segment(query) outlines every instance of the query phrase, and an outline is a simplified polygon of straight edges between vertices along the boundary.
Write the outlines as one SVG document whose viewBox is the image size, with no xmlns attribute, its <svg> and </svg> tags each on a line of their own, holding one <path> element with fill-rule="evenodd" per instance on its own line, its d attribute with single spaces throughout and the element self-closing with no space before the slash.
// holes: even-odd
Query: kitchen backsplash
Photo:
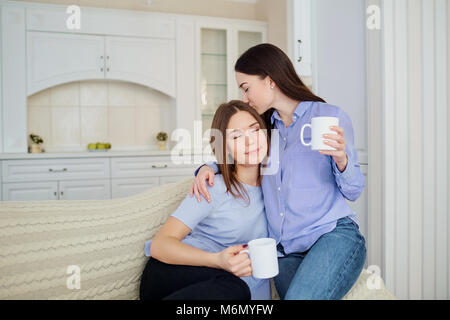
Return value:
<svg viewBox="0 0 450 320">
<path fill-rule="evenodd" d="M 160 131 L 167 131 L 170 137 L 175 116 L 175 100 L 153 89 L 132 83 L 108 80 L 91 80 L 67 83 L 47 89 L 28 97 L 28 134 L 32 133 L 40 135 L 44 141 L 43 148 L 48 152 L 85 150 L 90 142 L 110 142 L 114 150 L 136 150 L 157 148 L 156 134 Z"/>
</svg>

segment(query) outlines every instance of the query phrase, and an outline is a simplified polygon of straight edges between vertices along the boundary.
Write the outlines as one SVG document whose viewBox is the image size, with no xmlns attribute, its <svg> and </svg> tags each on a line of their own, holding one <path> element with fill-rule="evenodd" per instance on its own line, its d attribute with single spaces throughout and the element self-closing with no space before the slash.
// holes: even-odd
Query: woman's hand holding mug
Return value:
<svg viewBox="0 0 450 320">
<path fill-rule="evenodd" d="M 311 124 L 305 124 L 302 129 L 300 137 L 303 145 L 310 146 L 312 150 L 317 150 L 322 154 L 332 156 L 340 172 L 343 172 L 346 168 L 348 162 L 348 158 L 346 152 L 346 142 L 343 128 L 339 126 L 339 119 L 335 117 L 315 117 L 311 119 Z M 304 130 L 309 127 L 311 130 L 311 139 L 310 143 L 305 143 L 304 138 Z M 336 132 L 338 134 L 334 134 L 332 131 Z"/>
<path fill-rule="evenodd" d="M 220 268 L 229 272 L 233 274 L 238 277 L 246 277 L 252 275 L 251 261 L 247 254 L 238 254 L 248 246 L 246 245 L 235 245 L 227 248 L 222 251 L 217 253 L 216 258 L 217 264 Z"/>
<path fill-rule="evenodd" d="M 344 128 L 337 126 L 333 126 L 329 129 L 338 133 L 336 134 L 324 134 L 323 137 L 325 138 L 324 143 L 336 149 L 335 151 L 321 150 L 319 153 L 332 156 L 340 172 L 344 172 L 348 163 L 348 157 L 346 153 L 346 142 L 344 134 Z"/>
</svg>

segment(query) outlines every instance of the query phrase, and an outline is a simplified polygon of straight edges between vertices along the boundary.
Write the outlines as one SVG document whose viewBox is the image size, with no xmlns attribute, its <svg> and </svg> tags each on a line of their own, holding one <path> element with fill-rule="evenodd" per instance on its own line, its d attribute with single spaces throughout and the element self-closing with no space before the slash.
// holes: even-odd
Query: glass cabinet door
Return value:
<svg viewBox="0 0 450 320">
<path fill-rule="evenodd" d="M 214 114 L 218 106 L 228 100 L 227 93 L 228 86 L 227 81 L 227 30 L 222 30 L 202 28 L 201 31 L 201 73 L 200 77 L 201 99 L 202 131 L 204 132 L 210 128 Z"/>
<path fill-rule="evenodd" d="M 262 31 L 256 31 L 240 30 L 236 32 L 237 41 L 237 45 L 236 50 L 237 50 L 234 62 L 235 63 L 240 56 L 246 51 L 250 48 L 261 43 L 265 42 L 265 36 Z M 241 100 L 242 96 L 240 90 L 236 83 L 233 87 L 233 99 Z"/>
<path fill-rule="evenodd" d="M 240 31 L 238 31 L 238 57 L 241 55 L 248 49 L 263 42 L 263 37 L 262 32 Z"/>
<path fill-rule="evenodd" d="M 241 54 L 251 47 L 265 41 L 266 35 L 266 31 L 261 29 L 246 29 L 239 26 L 234 28 L 232 27 L 215 28 L 210 26 L 203 26 L 199 28 L 200 44 L 199 43 L 200 52 L 200 101 L 200 108 L 202 124 L 202 133 L 211 128 L 213 117 L 218 106 L 232 99 L 242 99 L 241 93 L 235 81 L 234 72 L 234 64 Z"/>
</svg>

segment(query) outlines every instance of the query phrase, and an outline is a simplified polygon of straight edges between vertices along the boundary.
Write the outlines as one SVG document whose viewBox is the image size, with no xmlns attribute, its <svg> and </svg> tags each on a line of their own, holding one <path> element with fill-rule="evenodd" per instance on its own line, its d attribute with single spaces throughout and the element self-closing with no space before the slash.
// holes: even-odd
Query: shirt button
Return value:
<svg viewBox="0 0 450 320">
<path fill-rule="evenodd" d="M 283 216 L 283 213 L 280 213 L 280 216 Z"/>
<path fill-rule="evenodd" d="M 280 189 L 282 188 L 278 187 L 278 191 L 282 190 Z"/>
<path fill-rule="evenodd" d="M 286 138 L 283 138 L 284 141 L 286 141 Z"/>
</svg>

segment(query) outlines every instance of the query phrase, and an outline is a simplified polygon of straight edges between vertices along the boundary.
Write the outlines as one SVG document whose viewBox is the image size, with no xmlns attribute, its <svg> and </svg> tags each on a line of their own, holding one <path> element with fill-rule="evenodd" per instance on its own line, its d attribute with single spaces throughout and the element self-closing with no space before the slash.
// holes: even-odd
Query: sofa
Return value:
<svg viewBox="0 0 450 320">
<path fill-rule="evenodd" d="M 103 300 L 118 299 L 130 300 L 139 299 L 139 286 L 141 274 L 148 258 L 144 254 L 144 243 L 155 235 L 158 229 L 186 196 L 193 179 L 189 178 L 176 182 L 160 186 L 130 197 L 108 200 L 73 200 L 18 202 L 0 202 L 0 299 L 19 299 L 34 300 L 53 299 L 62 300 L 99 299 Z M 373 275 L 364 269 L 358 280 L 343 299 L 396 299 L 381 282 L 377 289 L 370 289 L 368 283 L 373 280 Z M 274 286 L 272 281 L 272 299 L 279 299 Z"/>
</svg>

